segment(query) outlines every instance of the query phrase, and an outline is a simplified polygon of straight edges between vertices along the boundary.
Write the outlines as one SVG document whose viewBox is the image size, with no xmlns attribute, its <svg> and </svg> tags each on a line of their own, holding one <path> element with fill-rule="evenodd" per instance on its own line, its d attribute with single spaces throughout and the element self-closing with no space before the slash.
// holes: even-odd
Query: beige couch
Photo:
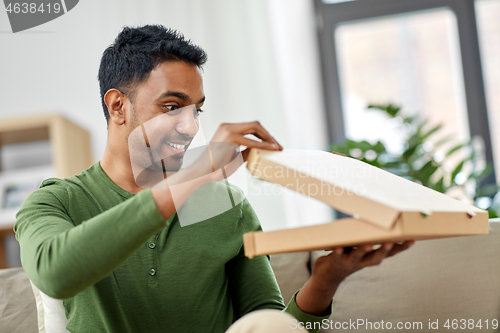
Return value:
<svg viewBox="0 0 500 333">
<path fill-rule="evenodd" d="M 380 332 L 388 329 L 388 322 L 394 331 L 400 331 L 396 325 L 411 327 L 408 331 L 429 332 L 444 331 L 493 332 L 492 320 L 500 320 L 500 220 L 491 220 L 489 235 L 443 239 L 439 240 L 417 242 L 410 250 L 386 260 L 379 266 L 367 268 L 354 274 L 345 280 L 337 292 L 333 304 L 333 314 L 328 323 L 324 323 L 325 328 L 322 332 L 339 332 L 344 331 L 367 332 Z M 38 332 L 35 300 L 29 281 L 21 268 L 0 270 L 0 329 L 1 333 L 16 332 L 23 333 Z M 311 263 L 323 252 L 272 255 L 271 262 L 286 302 L 302 286 L 309 276 Z M 430 329 L 429 325 L 438 326 L 438 330 Z M 482 328 L 475 326 L 481 321 Z M 464 324 L 464 319 L 466 329 L 460 329 Z M 445 326 L 448 320 L 449 331 Z M 474 328 L 469 327 L 473 320 Z"/>
<path fill-rule="evenodd" d="M 486 235 L 452 238 L 418 242 L 409 250 L 386 260 L 378 266 L 366 268 L 348 277 L 341 285 L 334 298 L 332 320 L 322 332 L 339 332 L 344 331 L 367 332 L 377 332 L 386 331 L 388 321 L 394 331 L 406 331 L 431 332 L 442 331 L 491 332 L 500 331 L 492 327 L 492 320 L 500 321 L 500 219 L 490 220 L 490 233 Z M 310 255 L 302 253 L 298 254 L 274 255 L 271 260 L 286 302 L 304 282 L 311 262 L 324 253 L 315 252 Z M 398 329 L 397 324 L 406 325 L 412 329 Z M 430 329 L 429 324 L 434 328 L 437 324 L 438 330 Z M 468 326 L 474 321 L 474 329 Z M 476 326 L 481 319 L 481 328 Z M 382 321 L 384 321 L 384 328 L 380 327 Z M 447 320 L 450 328 L 445 327 Z M 417 325 L 422 322 L 421 330 Z"/>
</svg>

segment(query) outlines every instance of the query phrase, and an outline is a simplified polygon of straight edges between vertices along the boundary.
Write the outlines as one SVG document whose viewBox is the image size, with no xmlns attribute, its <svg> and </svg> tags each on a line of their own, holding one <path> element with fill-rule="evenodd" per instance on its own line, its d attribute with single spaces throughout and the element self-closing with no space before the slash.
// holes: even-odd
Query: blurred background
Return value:
<svg viewBox="0 0 500 333">
<path fill-rule="evenodd" d="M 83 0 L 65 15 L 35 28 L 12 34 L 6 11 L 0 8 L 0 122 L 12 117 L 30 116 L 52 112 L 62 115 L 90 133 L 93 163 L 101 159 L 106 143 L 106 125 L 100 102 L 97 74 L 101 54 L 125 25 L 161 24 L 179 30 L 207 51 L 209 60 L 204 69 L 204 82 L 207 99 L 201 121 L 207 140 L 211 137 L 220 123 L 259 120 L 285 148 L 329 150 L 332 144 L 343 144 L 347 138 L 355 142 L 382 143 L 386 151 L 395 156 L 408 149 L 408 136 L 413 129 L 405 125 L 405 117 L 423 117 L 429 130 L 440 124 L 439 136 L 431 135 L 425 138 L 432 163 L 438 163 L 443 172 L 454 173 L 456 164 L 468 154 L 466 147 L 445 161 L 437 144 L 444 135 L 454 138 L 442 148 L 445 153 L 457 142 L 474 142 L 481 162 L 492 167 L 482 182 L 496 184 L 495 170 L 500 171 L 500 134 L 496 130 L 500 122 L 500 0 L 237 0 L 153 0 L 143 1 L 121 0 Z M 331 221 L 335 214 L 326 205 L 251 179 L 248 196 L 266 231 Z M 4 145 L 1 151 L 2 172 L 52 163 L 50 141 Z M 369 104 L 386 105 L 391 103 L 402 108 L 395 118 L 368 108 Z M 21 149 L 29 151 L 28 158 L 18 155 Z M 454 185 L 458 171 L 449 184 Z M 375 161 L 377 157 L 361 156 Z"/>
</svg>

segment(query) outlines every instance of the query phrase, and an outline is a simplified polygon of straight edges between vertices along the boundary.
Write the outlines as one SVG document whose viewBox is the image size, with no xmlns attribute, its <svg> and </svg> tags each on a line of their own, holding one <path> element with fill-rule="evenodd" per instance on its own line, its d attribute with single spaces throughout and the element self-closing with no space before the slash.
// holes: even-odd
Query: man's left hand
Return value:
<svg viewBox="0 0 500 333">
<path fill-rule="evenodd" d="M 340 283 L 349 275 L 366 267 L 380 264 L 386 258 L 394 255 L 409 248 L 415 242 L 411 241 L 407 241 L 401 244 L 385 243 L 378 249 L 373 251 L 373 245 L 362 245 L 348 253 L 344 251 L 343 247 L 334 248 L 332 252 L 328 255 L 320 257 L 314 263 L 311 277 L 297 295 L 296 298 L 297 306 L 303 311 L 310 314 L 319 315 L 325 312 L 331 301 Z"/>
</svg>

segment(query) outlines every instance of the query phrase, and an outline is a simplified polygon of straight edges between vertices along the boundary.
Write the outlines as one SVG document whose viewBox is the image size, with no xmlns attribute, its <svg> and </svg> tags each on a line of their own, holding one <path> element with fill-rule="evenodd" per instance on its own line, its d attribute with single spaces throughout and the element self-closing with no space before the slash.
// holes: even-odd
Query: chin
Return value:
<svg viewBox="0 0 500 333">
<path fill-rule="evenodd" d="M 169 160 L 165 161 L 166 162 L 165 167 L 165 171 L 168 172 L 175 172 L 179 171 L 182 167 L 182 157 L 178 159 L 174 159 L 170 158 Z"/>
</svg>

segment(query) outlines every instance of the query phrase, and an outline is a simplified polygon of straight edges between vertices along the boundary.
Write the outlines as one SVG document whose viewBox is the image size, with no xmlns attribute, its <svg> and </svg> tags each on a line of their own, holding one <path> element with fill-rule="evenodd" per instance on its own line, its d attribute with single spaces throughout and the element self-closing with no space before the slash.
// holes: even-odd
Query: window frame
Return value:
<svg viewBox="0 0 500 333">
<path fill-rule="evenodd" d="M 483 77 L 475 9 L 475 0 L 359 0 L 328 4 L 320 0 L 314 0 L 318 26 L 318 35 L 327 120 L 328 124 L 328 133 L 330 142 L 337 143 L 345 140 L 345 132 L 342 108 L 342 100 L 335 35 L 335 30 L 339 25 L 354 21 L 380 18 L 392 15 L 408 14 L 414 12 L 444 8 L 449 9 L 456 15 L 464 84 L 467 114 L 471 139 L 478 136 L 483 139 L 485 148 L 486 162 L 491 164 L 494 170 L 494 164 L 487 108 L 487 104 Z M 496 177 L 494 171 L 484 180 L 484 183 L 496 183 Z"/>
</svg>

